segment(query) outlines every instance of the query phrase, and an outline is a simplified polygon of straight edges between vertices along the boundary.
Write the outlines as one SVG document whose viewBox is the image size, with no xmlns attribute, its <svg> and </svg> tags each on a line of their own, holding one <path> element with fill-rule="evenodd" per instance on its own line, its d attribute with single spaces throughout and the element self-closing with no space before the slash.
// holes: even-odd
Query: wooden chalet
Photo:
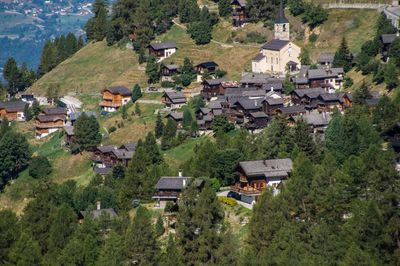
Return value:
<svg viewBox="0 0 400 266">
<path fill-rule="evenodd" d="M 207 79 L 209 80 L 204 80 L 202 84 L 203 85 L 203 89 L 201 91 L 201 95 L 205 100 L 209 101 L 211 98 L 216 97 L 219 95 L 223 95 L 225 94 L 225 90 L 222 85 L 222 83 L 226 81 L 225 79 Z"/>
<path fill-rule="evenodd" d="M 178 109 L 185 105 L 186 105 L 187 101 L 186 98 L 182 92 L 172 91 L 167 91 L 163 94 L 162 99 L 163 103 L 169 108 L 172 110 Z"/>
<path fill-rule="evenodd" d="M 246 9 L 247 1 L 245 0 L 232 0 L 231 4 L 232 6 L 232 12 L 233 26 L 237 27 L 241 27 L 246 23 L 250 20 L 249 19 L 247 8 Z"/>
<path fill-rule="evenodd" d="M 292 79 L 293 84 L 294 84 L 296 89 L 305 89 L 309 88 L 309 82 L 307 77 L 296 77 Z"/>
<path fill-rule="evenodd" d="M 291 106 L 288 106 L 279 108 L 276 110 L 276 114 L 279 114 L 285 116 L 291 117 L 304 115 L 307 112 L 305 106 L 301 105 L 295 105 Z"/>
<path fill-rule="evenodd" d="M 118 148 L 112 145 L 102 146 L 97 147 L 94 152 L 91 160 L 95 163 L 95 167 L 103 169 L 104 168 L 111 168 L 116 165 L 119 164 L 126 166 L 128 165 L 132 158 L 136 148 L 136 144 L 135 143 L 123 145 Z"/>
<path fill-rule="evenodd" d="M 5 118 L 10 121 L 25 121 L 25 117 L 24 110 L 28 103 L 20 100 L 18 101 L 10 101 L 0 102 L 0 120 L 5 119 Z"/>
<path fill-rule="evenodd" d="M 256 112 L 251 112 L 249 115 L 249 120 L 246 124 L 246 128 L 251 131 L 253 132 L 260 129 L 267 127 L 269 119 L 268 115 L 264 112 L 263 111 L 260 111 Z"/>
<path fill-rule="evenodd" d="M 201 75 L 202 74 L 208 73 L 209 74 L 215 74 L 219 69 L 219 65 L 213 61 L 205 61 L 207 62 L 203 62 L 195 66 L 195 69 L 197 73 Z"/>
<path fill-rule="evenodd" d="M 35 131 L 37 139 L 38 138 L 42 138 L 48 136 L 48 135 L 53 133 L 64 127 L 65 123 L 65 116 L 61 115 L 48 115 L 42 114 L 37 116 L 35 125 L 36 129 Z"/>
<path fill-rule="evenodd" d="M 67 108 L 61 107 L 56 107 L 52 108 L 45 108 L 43 111 L 44 114 L 50 116 L 55 116 L 64 117 L 62 118 L 66 119 L 68 112 Z"/>
<path fill-rule="evenodd" d="M 101 206 L 100 202 L 97 202 L 96 205 L 96 209 L 94 210 L 84 211 L 80 211 L 78 216 L 80 224 L 81 223 L 83 223 L 84 219 L 88 217 L 89 217 L 94 220 L 100 219 L 103 216 L 108 216 L 109 218 L 113 218 L 117 217 L 117 214 L 113 208 L 108 208 L 102 209 Z"/>
<path fill-rule="evenodd" d="M 274 189 L 277 189 L 281 182 L 289 177 L 291 173 L 293 168 L 293 164 L 291 159 L 276 159 L 272 160 L 266 160 L 248 161 L 240 162 L 238 168 L 239 176 L 236 178 L 235 183 L 231 188 L 231 190 L 245 195 L 250 195 L 254 197 L 254 201 L 264 191 L 270 187 Z"/>
<path fill-rule="evenodd" d="M 344 102 L 343 97 L 344 93 L 324 93 L 318 96 L 318 111 L 321 112 L 330 112 L 334 110 L 336 108 L 340 110 L 343 110 L 343 104 Z"/>
<path fill-rule="evenodd" d="M 279 91 L 278 87 L 279 88 L 283 88 L 283 80 L 279 79 L 280 78 L 275 78 L 268 74 L 262 73 L 249 73 L 244 75 L 243 75 L 240 81 L 242 87 L 257 87 L 261 89 L 264 86 L 270 84 L 274 84 L 269 86 L 274 88 L 275 91 Z"/>
<path fill-rule="evenodd" d="M 173 77 L 179 74 L 179 69 L 178 65 L 174 64 L 166 64 L 168 65 L 163 65 L 161 68 L 161 81 L 173 81 Z"/>
<path fill-rule="evenodd" d="M 67 125 L 63 127 L 65 135 L 64 140 L 66 146 L 70 147 L 75 141 L 75 139 L 74 126 Z"/>
<path fill-rule="evenodd" d="M 250 113 L 254 112 L 258 112 L 263 111 L 263 100 L 262 98 L 252 99 L 243 97 L 238 100 L 236 104 L 236 109 L 237 111 L 245 116 L 249 116 Z"/>
<path fill-rule="evenodd" d="M 309 84 L 311 88 L 316 88 L 320 87 L 327 88 L 331 87 L 334 89 L 340 89 L 342 86 L 343 82 L 344 72 L 343 68 L 334 68 L 326 67 L 328 68 L 309 69 L 308 72 L 308 78 Z"/>
<path fill-rule="evenodd" d="M 183 116 L 183 112 L 173 112 L 169 113 L 166 117 L 167 119 L 171 119 L 176 123 L 177 127 L 178 128 L 182 128 Z"/>
<path fill-rule="evenodd" d="M 169 57 L 177 51 L 177 46 L 175 42 L 162 42 L 158 43 L 155 43 L 151 44 L 148 46 L 149 50 L 149 54 L 154 56 L 162 60 Z"/>
<path fill-rule="evenodd" d="M 333 53 L 321 53 L 318 60 L 318 63 L 323 66 L 331 66 L 333 62 L 335 54 Z"/>
<path fill-rule="evenodd" d="M 291 100 L 293 104 L 300 105 L 298 104 L 307 105 L 314 105 L 316 106 L 318 101 L 318 97 L 322 94 L 326 93 L 326 90 L 322 88 L 309 88 L 307 89 L 298 89 L 294 90 L 291 94 Z"/>
<path fill-rule="evenodd" d="M 325 131 L 331 119 L 331 117 L 329 113 L 325 113 L 311 112 L 313 113 L 308 113 L 302 116 L 301 118 L 307 125 L 309 127 L 310 133 L 319 134 L 323 134 Z"/>
<path fill-rule="evenodd" d="M 263 102 L 265 113 L 270 116 L 275 115 L 276 111 L 280 108 L 284 107 L 284 99 L 282 98 L 277 98 L 267 97 Z"/>
<path fill-rule="evenodd" d="M 191 177 L 183 177 L 181 172 L 178 176 L 173 177 L 169 176 L 164 176 L 160 178 L 155 186 L 155 192 L 152 198 L 158 201 L 161 207 L 165 207 L 166 202 L 177 202 L 179 199 L 182 192 L 186 187 L 190 185 L 191 182 L 195 182 L 194 184 L 199 190 L 204 186 L 204 181 L 200 179 L 194 179 Z"/>
<path fill-rule="evenodd" d="M 105 89 L 101 92 L 102 96 L 102 100 L 100 104 L 102 110 L 108 112 L 114 112 L 118 110 L 121 106 L 125 105 L 131 101 L 132 93 L 127 87 L 121 86 L 117 86 L 113 87 L 110 87 L 106 89 Z"/>
</svg>

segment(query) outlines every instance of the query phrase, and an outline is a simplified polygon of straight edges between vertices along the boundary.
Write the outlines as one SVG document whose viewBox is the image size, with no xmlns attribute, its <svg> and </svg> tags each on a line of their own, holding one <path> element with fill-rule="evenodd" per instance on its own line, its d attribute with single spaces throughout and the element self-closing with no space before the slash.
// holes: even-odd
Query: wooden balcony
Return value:
<svg viewBox="0 0 400 266">
<path fill-rule="evenodd" d="M 122 104 L 123 103 L 116 102 L 106 101 L 102 101 L 101 103 L 100 101 L 100 106 L 108 107 L 112 107 L 117 108 L 121 106 Z"/>
<path fill-rule="evenodd" d="M 154 194 L 153 198 L 167 198 L 176 199 L 180 196 L 180 192 L 174 191 L 158 191 Z"/>
<path fill-rule="evenodd" d="M 264 191 L 262 190 L 256 189 L 250 186 L 241 187 L 239 186 L 234 185 L 232 186 L 231 187 L 231 191 L 235 191 L 236 192 L 245 194 L 250 195 L 258 195 L 262 193 Z"/>
</svg>

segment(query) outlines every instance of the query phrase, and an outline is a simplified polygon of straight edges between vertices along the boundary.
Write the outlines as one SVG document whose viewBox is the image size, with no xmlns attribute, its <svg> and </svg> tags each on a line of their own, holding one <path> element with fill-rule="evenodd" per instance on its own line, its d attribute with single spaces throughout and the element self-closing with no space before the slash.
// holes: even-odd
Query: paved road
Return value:
<svg viewBox="0 0 400 266">
<path fill-rule="evenodd" d="M 154 100 L 139 100 L 141 99 L 137 100 L 138 103 L 145 104 L 163 104 L 162 101 Z"/>
<path fill-rule="evenodd" d="M 253 207 L 253 205 L 240 201 L 236 200 L 238 204 L 239 204 L 244 207 L 248 209 L 252 209 Z M 223 197 L 224 196 L 226 197 L 229 191 L 223 191 L 218 193 L 217 192 L 217 196 Z"/>
</svg>

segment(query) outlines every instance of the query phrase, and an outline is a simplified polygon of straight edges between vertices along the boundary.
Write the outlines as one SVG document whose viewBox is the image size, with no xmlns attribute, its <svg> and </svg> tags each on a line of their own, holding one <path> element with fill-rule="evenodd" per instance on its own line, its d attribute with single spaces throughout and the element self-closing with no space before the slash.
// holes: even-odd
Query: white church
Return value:
<svg viewBox="0 0 400 266">
<path fill-rule="evenodd" d="M 261 47 L 260 51 L 252 61 L 252 73 L 267 73 L 279 75 L 282 75 L 288 72 L 293 72 L 298 70 L 301 66 L 299 58 L 301 52 L 301 48 L 290 41 L 290 24 L 284 14 L 283 2 L 281 1 L 277 18 L 274 25 L 274 39 L 266 43 Z"/>
</svg>

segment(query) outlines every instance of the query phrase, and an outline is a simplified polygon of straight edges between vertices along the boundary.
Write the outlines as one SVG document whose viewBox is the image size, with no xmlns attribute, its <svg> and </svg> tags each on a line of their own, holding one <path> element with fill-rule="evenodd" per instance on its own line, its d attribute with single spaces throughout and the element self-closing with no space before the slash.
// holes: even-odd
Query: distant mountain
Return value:
<svg viewBox="0 0 400 266">
<path fill-rule="evenodd" d="M 83 27 L 88 19 L 92 16 L 91 7 L 93 0 L 73 0 L 68 2 L 59 0 L 51 1 L 40 1 L 36 0 L 28 1 L 25 0 L 9 1 L 0 0 L 0 48 L 0 66 L 3 66 L 8 57 L 15 57 L 18 63 L 26 62 L 32 68 L 37 68 L 44 43 L 47 40 L 71 32 L 79 36 L 84 34 Z"/>
</svg>

